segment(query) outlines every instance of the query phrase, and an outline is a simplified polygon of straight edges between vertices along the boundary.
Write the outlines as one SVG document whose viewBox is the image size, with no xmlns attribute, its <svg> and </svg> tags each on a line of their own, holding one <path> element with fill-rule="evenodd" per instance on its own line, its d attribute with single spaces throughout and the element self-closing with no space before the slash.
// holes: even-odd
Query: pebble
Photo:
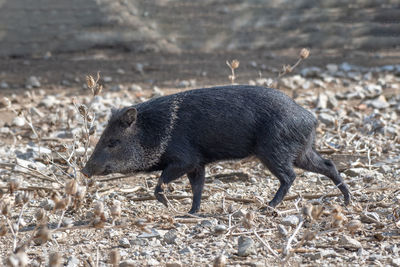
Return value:
<svg viewBox="0 0 400 267">
<path fill-rule="evenodd" d="M 12 122 L 12 125 L 19 127 L 21 127 L 25 125 L 25 119 L 22 117 L 18 116 L 14 118 Z"/>
<path fill-rule="evenodd" d="M 353 68 L 353 66 L 346 62 L 345 62 L 340 65 L 340 69 L 344 71 L 344 72 L 348 72 L 352 70 Z"/>
<path fill-rule="evenodd" d="M 379 96 L 383 93 L 383 90 L 381 85 L 373 84 L 368 84 L 364 86 L 363 89 L 364 92 L 367 97 L 371 98 Z"/>
<path fill-rule="evenodd" d="M 152 98 L 159 97 L 160 97 L 164 95 L 164 91 L 163 93 L 157 86 L 154 86 L 153 89 L 152 96 L 151 96 Z"/>
<path fill-rule="evenodd" d="M 66 267 L 78 267 L 79 265 L 79 259 L 74 256 L 70 256 L 69 258 L 68 256 Z"/>
<path fill-rule="evenodd" d="M 396 267 L 400 267 L 400 258 L 392 258 L 391 260 L 391 264 Z"/>
<path fill-rule="evenodd" d="M 39 80 L 36 76 L 31 76 L 27 79 L 26 84 L 26 88 L 38 88 L 42 85 L 41 84 Z"/>
<path fill-rule="evenodd" d="M 115 85 L 110 88 L 110 91 L 117 92 L 119 92 L 125 89 L 124 88 L 121 84 L 117 84 L 119 85 Z"/>
<path fill-rule="evenodd" d="M 227 226 L 223 224 L 219 224 L 215 226 L 214 231 L 217 234 L 221 234 L 227 231 Z"/>
<path fill-rule="evenodd" d="M 50 108 L 56 105 L 60 104 L 60 100 L 59 100 L 53 95 L 47 95 L 40 101 L 39 106 L 43 106 L 47 108 Z"/>
<path fill-rule="evenodd" d="M 183 80 L 179 82 L 177 86 L 179 88 L 186 88 L 190 86 L 190 82 L 186 80 Z"/>
<path fill-rule="evenodd" d="M 384 109 L 389 107 L 390 106 L 388 102 L 386 100 L 385 96 L 382 95 L 377 98 L 373 100 L 369 100 L 365 103 L 371 107 L 378 109 Z"/>
<path fill-rule="evenodd" d="M 327 126 L 333 126 L 335 122 L 335 117 L 326 113 L 320 113 L 318 117 L 319 121 L 321 121 L 323 123 Z"/>
<path fill-rule="evenodd" d="M 316 107 L 322 109 L 326 109 L 328 106 L 328 96 L 326 94 L 322 93 L 320 93 L 317 99 L 317 102 Z"/>
<path fill-rule="evenodd" d="M 45 116 L 40 110 L 35 107 L 31 107 L 30 110 L 31 114 L 39 117 L 42 118 Z"/>
<path fill-rule="evenodd" d="M 119 267 L 136 267 L 138 264 L 135 262 L 131 260 L 126 260 L 128 261 L 124 261 L 119 264 Z"/>
<path fill-rule="evenodd" d="M 141 63 L 136 63 L 135 66 L 135 70 L 141 74 L 145 73 L 144 72 L 144 65 Z"/>
<path fill-rule="evenodd" d="M 150 266 L 160 266 L 160 262 L 155 259 L 151 259 L 147 261 L 147 265 Z"/>
<path fill-rule="evenodd" d="M 360 218 L 363 223 L 373 223 L 378 222 L 380 221 L 379 214 L 375 212 L 363 212 Z"/>
<path fill-rule="evenodd" d="M 39 206 L 47 211 L 50 211 L 54 209 L 55 205 L 54 201 L 50 199 L 45 199 L 45 200 L 41 202 Z"/>
<path fill-rule="evenodd" d="M 244 236 L 240 236 L 238 240 L 238 255 L 244 257 L 248 256 L 252 254 L 255 254 L 254 242 L 252 239 L 252 238 Z"/>
<path fill-rule="evenodd" d="M 0 88 L 3 89 L 8 89 L 9 87 L 8 83 L 4 81 L 3 80 L 0 84 Z"/>
<path fill-rule="evenodd" d="M 309 258 L 311 260 L 317 260 L 322 259 L 322 254 L 321 252 L 318 252 L 314 253 L 306 253 L 302 255 L 306 258 Z"/>
<path fill-rule="evenodd" d="M 338 69 L 338 65 L 334 64 L 327 64 L 326 67 L 327 71 L 332 74 L 336 73 L 337 72 L 339 68 Z"/>
<path fill-rule="evenodd" d="M 380 166 L 380 168 L 378 169 L 381 173 L 385 174 L 390 172 L 392 169 L 389 165 L 383 164 L 385 165 Z"/>
<path fill-rule="evenodd" d="M 316 78 L 320 77 L 320 75 L 322 71 L 320 68 L 316 67 L 308 67 L 310 68 L 305 68 L 300 71 L 302 72 L 300 72 L 303 77 L 310 78 Z"/>
<path fill-rule="evenodd" d="M 128 239 L 127 238 L 123 238 L 119 240 L 119 245 L 124 248 L 130 248 L 131 246 L 131 245 Z"/>
<path fill-rule="evenodd" d="M 108 76 L 104 76 L 103 79 L 104 82 L 107 83 L 112 82 L 112 77 Z"/>
<path fill-rule="evenodd" d="M 189 247 L 185 247 L 187 248 L 184 248 L 178 251 L 179 254 L 192 254 L 193 252 L 193 250 Z"/>
<path fill-rule="evenodd" d="M 156 229 L 152 228 L 151 231 L 151 233 L 143 232 L 136 237 L 140 238 L 147 238 L 160 237 L 160 234 Z"/>
<path fill-rule="evenodd" d="M 345 171 L 345 174 L 350 177 L 357 177 L 365 173 L 365 169 L 363 168 L 350 168 Z"/>
<path fill-rule="evenodd" d="M 286 216 L 282 221 L 281 224 L 286 226 L 295 227 L 297 226 L 300 221 L 299 217 L 295 215 L 288 215 L 290 216 Z"/>
<path fill-rule="evenodd" d="M 137 92 L 141 92 L 143 91 L 141 87 L 142 86 L 140 86 L 136 84 L 132 84 L 129 89 L 130 91 Z"/>
<path fill-rule="evenodd" d="M 347 249 L 352 250 L 357 250 L 361 248 L 362 248 L 362 244 L 357 240 L 348 236 L 344 235 L 343 234 L 340 238 L 339 243 L 341 246 Z"/>
<path fill-rule="evenodd" d="M 174 229 L 171 230 L 166 233 L 165 234 L 163 238 L 164 241 L 168 244 L 174 244 L 177 237 L 177 231 Z"/>
</svg>

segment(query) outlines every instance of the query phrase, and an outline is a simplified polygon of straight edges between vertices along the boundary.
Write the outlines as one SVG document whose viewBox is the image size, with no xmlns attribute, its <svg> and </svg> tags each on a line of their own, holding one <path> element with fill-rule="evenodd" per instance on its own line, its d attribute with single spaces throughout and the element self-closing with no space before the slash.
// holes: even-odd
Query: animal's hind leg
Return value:
<svg viewBox="0 0 400 267">
<path fill-rule="evenodd" d="M 342 193 L 344 197 L 345 205 L 348 205 L 350 201 L 350 193 L 348 188 L 343 179 L 338 172 L 333 162 L 330 160 L 322 158 L 313 148 L 308 149 L 302 154 L 298 156 L 294 163 L 295 166 L 305 170 L 310 171 L 316 173 L 322 174 L 330 178 L 339 189 Z"/>
<path fill-rule="evenodd" d="M 278 178 L 280 182 L 280 186 L 273 199 L 269 202 L 269 206 L 275 207 L 282 202 L 285 196 L 288 192 L 296 177 L 294 170 L 290 161 L 286 162 L 281 162 L 277 160 L 273 160 L 277 158 L 272 156 L 266 155 L 257 155 L 258 157 L 271 172 L 274 175 Z"/>
</svg>

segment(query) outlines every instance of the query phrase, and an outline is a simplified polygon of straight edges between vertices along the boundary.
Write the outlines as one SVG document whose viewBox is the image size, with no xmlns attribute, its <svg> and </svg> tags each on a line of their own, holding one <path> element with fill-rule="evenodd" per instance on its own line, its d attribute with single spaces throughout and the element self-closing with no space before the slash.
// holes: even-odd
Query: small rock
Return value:
<svg viewBox="0 0 400 267">
<path fill-rule="evenodd" d="M 301 85 L 304 90 L 307 90 L 311 88 L 312 83 L 309 81 L 307 80 Z"/>
<path fill-rule="evenodd" d="M 71 86 L 71 83 L 67 80 L 62 80 L 61 83 L 61 85 L 68 86 L 66 87 Z"/>
<path fill-rule="evenodd" d="M 345 171 L 345 174 L 350 177 L 357 177 L 361 175 L 362 174 L 364 174 L 364 168 L 350 168 Z"/>
<path fill-rule="evenodd" d="M 211 221 L 209 220 L 202 220 L 200 223 L 201 226 L 204 227 L 211 227 L 213 225 Z"/>
<path fill-rule="evenodd" d="M 327 126 L 330 126 L 334 125 L 335 121 L 335 117 L 326 113 L 320 113 L 318 117 L 319 120 Z"/>
<path fill-rule="evenodd" d="M 159 237 L 160 235 L 160 233 L 156 230 L 153 228 L 151 229 L 151 233 L 144 232 L 137 236 L 139 238 L 148 238 Z"/>
<path fill-rule="evenodd" d="M 124 90 L 124 87 L 122 85 L 118 84 L 119 85 L 115 85 L 110 88 L 110 91 L 117 92 Z"/>
<path fill-rule="evenodd" d="M 8 83 L 4 81 L 3 80 L 0 84 L 0 88 L 3 89 L 8 89 L 9 87 Z"/>
<path fill-rule="evenodd" d="M 25 125 L 25 119 L 22 117 L 18 116 L 14 118 L 12 122 L 12 125 L 19 127 L 21 127 Z"/>
<path fill-rule="evenodd" d="M 130 91 L 137 92 L 141 92 L 143 91 L 141 87 L 142 86 L 140 86 L 136 84 L 132 84 L 129 89 Z"/>
<path fill-rule="evenodd" d="M 187 248 L 184 248 L 178 251 L 179 254 L 192 254 L 193 252 L 193 250 L 189 247 L 185 247 Z"/>
<path fill-rule="evenodd" d="M 151 259 L 147 261 L 147 265 L 150 266 L 160 266 L 160 262 L 155 259 Z"/>
<path fill-rule="evenodd" d="M 104 76 L 103 79 L 104 82 L 107 83 L 112 82 L 112 77 L 108 76 Z"/>
<path fill-rule="evenodd" d="M 70 256 L 67 260 L 67 262 L 66 267 L 78 267 L 79 265 L 79 259 L 74 256 Z"/>
<path fill-rule="evenodd" d="M 145 73 L 144 72 L 144 65 L 141 63 L 136 63 L 135 66 L 135 71 L 139 72 L 141 74 Z"/>
<path fill-rule="evenodd" d="M 127 238 L 123 238 L 119 240 L 119 245 L 124 248 L 130 248 L 131 246 L 131 245 L 128 239 Z"/>
<path fill-rule="evenodd" d="M 35 107 L 31 107 L 30 110 L 31 114 L 35 115 L 41 118 L 45 117 L 44 116 L 44 115 L 40 110 Z"/>
<path fill-rule="evenodd" d="M 240 236 L 240 237 L 238 240 L 238 255 L 244 257 L 248 256 L 251 254 L 255 254 L 255 252 L 254 241 L 249 237 L 244 236 Z"/>
<path fill-rule="evenodd" d="M 119 265 L 119 267 L 136 267 L 137 265 L 137 263 L 131 260 L 126 260 L 128 261 L 121 262 Z"/>
<path fill-rule="evenodd" d="M 317 102 L 316 107 L 322 109 L 326 109 L 328 106 L 328 96 L 326 94 L 322 93 L 320 93 L 317 99 Z"/>
<path fill-rule="evenodd" d="M 317 67 L 308 67 L 310 68 L 305 68 L 300 71 L 302 72 L 300 72 L 303 77 L 312 78 L 316 78 L 320 77 L 321 71 L 321 69 Z"/>
<path fill-rule="evenodd" d="M 286 226 L 295 227 L 297 226 L 300 221 L 298 216 L 294 215 L 290 215 L 286 217 L 282 220 L 281 224 Z"/>
<path fill-rule="evenodd" d="M 380 168 L 378 169 L 381 173 L 385 174 L 391 172 L 392 168 L 388 165 L 384 164 L 385 165 L 380 166 Z"/>
<path fill-rule="evenodd" d="M 221 234 L 227 231 L 227 226 L 223 224 L 218 224 L 220 225 L 216 225 L 214 229 L 214 232 L 217 234 Z"/>
<path fill-rule="evenodd" d="M 284 226 L 279 224 L 277 227 L 279 235 L 285 238 L 287 237 L 288 233 L 288 232 Z"/>
<path fill-rule="evenodd" d="M 368 84 L 362 88 L 366 96 L 370 98 L 373 98 L 379 96 L 383 93 L 383 90 L 381 85 L 373 84 Z"/>
<path fill-rule="evenodd" d="M 55 205 L 54 201 L 50 199 L 45 199 L 45 200 L 41 202 L 39 206 L 47 211 L 52 211 L 54 209 Z"/>
<path fill-rule="evenodd" d="M 39 80 L 36 76 L 32 76 L 28 78 L 26 82 L 26 87 L 29 88 L 37 88 L 41 86 L 41 84 Z"/>
<path fill-rule="evenodd" d="M 375 212 L 363 212 L 360 218 L 363 223 L 375 223 L 380 222 L 379 214 Z"/>
<path fill-rule="evenodd" d="M 125 70 L 124 70 L 120 68 L 118 68 L 117 71 L 118 74 L 125 74 Z"/>
<path fill-rule="evenodd" d="M 344 72 L 348 72 L 352 70 L 353 70 L 353 66 L 346 62 L 345 62 L 340 65 L 340 69 L 344 71 Z"/>
<path fill-rule="evenodd" d="M 332 74 L 336 73 L 338 70 L 339 69 L 337 65 L 335 64 L 327 64 L 326 67 L 327 71 Z"/>
<path fill-rule="evenodd" d="M 174 262 L 170 263 L 166 263 L 166 265 L 164 266 L 169 267 L 182 267 L 183 265 L 179 262 Z"/>
<path fill-rule="evenodd" d="M 396 267 L 400 267 L 400 258 L 392 258 L 391 260 L 391 264 Z"/>
<path fill-rule="evenodd" d="M 336 108 L 339 104 L 337 99 L 336 98 L 334 93 L 330 92 L 326 92 L 326 94 L 328 97 L 328 105 L 327 107 L 331 109 L 334 108 Z"/>
<path fill-rule="evenodd" d="M 302 255 L 306 258 L 309 258 L 311 260 L 317 260 L 322 259 L 322 255 L 321 252 L 318 252 L 314 253 L 306 253 Z"/>
<path fill-rule="evenodd" d="M 355 81 L 360 81 L 361 79 L 361 74 L 358 72 L 348 72 L 347 75 L 349 78 Z"/>
<path fill-rule="evenodd" d="M 378 109 L 384 109 L 389 107 L 390 106 L 386 99 L 384 95 L 382 95 L 377 98 L 373 100 L 366 101 L 367 104 L 372 107 Z"/>
<path fill-rule="evenodd" d="M 183 80 L 179 82 L 177 86 L 179 88 L 186 88 L 190 86 L 190 82 L 186 80 Z"/>
<path fill-rule="evenodd" d="M 150 97 L 160 97 L 164 95 L 164 93 L 156 86 L 154 86 L 153 89 L 152 96 Z"/>
<path fill-rule="evenodd" d="M 345 235 L 342 235 L 339 241 L 339 244 L 343 247 L 350 250 L 357 250 L 361 248 L 362 248 L 362 244 L 357 240 L 352 238 Z"/>
<path fill-rule="evenodd" d="M 59 104 L 61 102 L 53 95 L 49 95 L 45 96 L 40 102 L 39 105 L 44 106 L 47 108 L 50 108 L 54 106 Z"/>
<path fill-rule="evenodd" d="M 171 230 L 166 233 L 165 234 L 163 238 L 166 243 L 169 244 L 174 244 L 177 237 L 177 231 L 173 229 Z"/>
</svg>

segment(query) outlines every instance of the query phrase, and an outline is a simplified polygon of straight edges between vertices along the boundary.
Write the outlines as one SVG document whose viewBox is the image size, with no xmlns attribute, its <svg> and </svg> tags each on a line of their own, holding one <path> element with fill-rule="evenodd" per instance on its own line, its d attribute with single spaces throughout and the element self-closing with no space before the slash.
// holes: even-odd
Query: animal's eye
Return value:
<svg viewBox="0 0 400 267">
<path fill-rule="evenodd" d="M 116 145 L 120 143 L 120 140 L 116 139 L 110 139 L 108 143 L 108 147 L 111 148 L 115 147 Z"/>
</svg>

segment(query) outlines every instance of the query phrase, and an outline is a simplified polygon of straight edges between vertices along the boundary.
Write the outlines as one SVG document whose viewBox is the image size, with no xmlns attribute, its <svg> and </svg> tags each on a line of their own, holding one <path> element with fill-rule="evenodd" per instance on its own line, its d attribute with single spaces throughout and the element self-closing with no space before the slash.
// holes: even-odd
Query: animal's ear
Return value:
<svg viewBox="0 0 400 267">
<path fill-rule="evenodd" d="M 136 122 L 137 116 L 137 109 L 133 107 L 128 107 L 130 108 L 126 109 L 121 118 L 122 121 L 129 126 Z"/>
</svg>

